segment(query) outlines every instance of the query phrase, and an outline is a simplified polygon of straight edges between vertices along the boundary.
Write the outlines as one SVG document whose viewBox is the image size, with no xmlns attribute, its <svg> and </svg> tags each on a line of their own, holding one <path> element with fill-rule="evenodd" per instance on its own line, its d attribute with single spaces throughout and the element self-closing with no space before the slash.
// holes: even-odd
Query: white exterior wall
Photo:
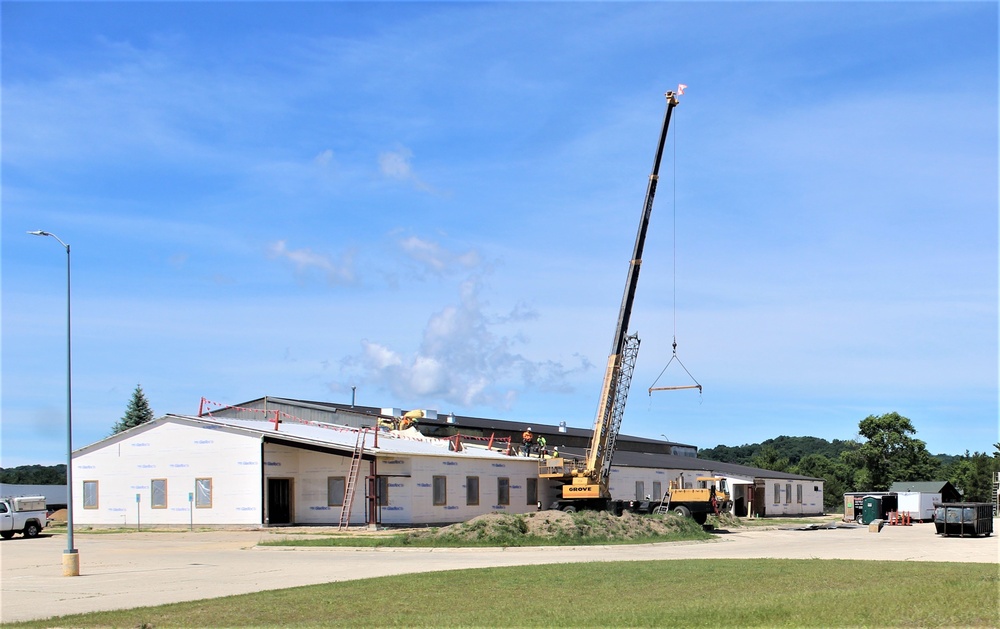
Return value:
<svg viewBox="0 0 1000 629">
<path fill-rule="evenodd" d="M 508 460 L 472 459 L 457 460 L 447 457 L 427 456 L 397 457 L 388 460 L 406 460 L 400 467 L 409 466 L 410 476 L 390 476 L 388 507 L 382 507 L 382 524 L 441 524 L 461 522 L 486 513 L 497 512 L 517 514 L 537 511 L 537 503 L 527 503 L 527 478 L 537 478 L 538 460 L 512 458 Z M 446 505 L 433 505 L 433 476 L 444 476 L 446 480 Z M 466 480 L 468 476 L 479 476 L 479 505 L 468 505 Z M 509 505 L 498 504 L 498 479 L 502 477 L 509 478 Z M 546 481 L 538 478 L 538 500 L 544 500 L 548 494 Z M 379 461 L 379 474 L 389 474 L 390 463 Z"/>
<path fill-rule="evenodd" d="M 380 507 L 380 522 L 387 525 L 444 524 L 464 521 L 489 512 L 523 513 L 537 511 L 537 503 L 527 504 L 527 478 L 537 478 L 538 459 L 526 460 L 455 459 L 447 457 L 386 455 L 377 460 L 377 475 L 387 480 L 387 504 Z M 332 525 L 340 522 L 341 506 L 328 506 L 327 483 L 330 476 L 348 476 L 350 469 L 351 457 L 309 451 L 276 444 L 265 444 L 265 470 L 266 478 L 288 478 L 292 484 L 292 524 Z M 350 524 L 357 526 L 367 523 L 366 477 L 369 473 L 369 462 L 363 460 L 351 509 Z M 433 505 L 433 476 L 445 476 L 447 496 L 445 505 Z M 467 505 L 467 476 L 478 476 L 480 485 L 479 505 Z M 498 500 L 498 480 L 501 476 L 509 478 L 509 505 L 499 505 Z M 543 499 L 547 494 L 545 481 L 539 479 L 538 499 Z"/>
<path fill-rule="evenodd" d="M 620 500 L 630 500 L 643 499 L 643 496 L 636 497 L 636 483 L 642 481 L 644 493 L 654 500 L 660 500 L 664 492 L 668 489 L 670 481 L 677 481 L 679 485 L 685 488 L 694 488 L 696 484 L 695 477 L 710 475 L 706 470 L 690 470 L 625 467 L 612 467 L 609 479 L 609 490 L 613 499 Z M 660 482 L 660 496 L 654 495 L 654 482 Z"/>
<path fill-rule="evenodd" d="M 292 500 L 291 511 L 293 524 L 327 525 L 339 525 L 342 509 L 340 505 L 329 506 L 328 481 L 330 477 L 348 477 L 350 471 L 351 457 L 347 454 L 323 453 L 275 444 L 265 444 L 265 477 L 270 478 L 284 478 L 292 480 Z M 355 489 L 349 521 L 351 525 L 362 525 L 366 523 L 366 479 L 370 470 L 370 462 L 362 460 Z"/>
<path fill-rule="evenodd" d="M 260 441 L 255 437 L 233 433 L 213 427 L 196 427 L 173 423 L 164 423 L 145 430 L 131 431 L 92 450 L 76 454 L 73 459 L 74 525 L 126 526 L 149 525 L 230 525 L 261 525 L 261 495 Z M 196 478 L 212 478 L 212 507 L 194 508 L 188 494 L 194 492 Z M 167 508 L 151 508 L 151 484 L 153 479 L 167 479 Z M 97 481 L 98 508 L 85 508 L 83 487 L 86 481 Z"/>
<path fill-rule="evenodd" d="M 380 516 L 382 524 L 393 525 L 403 525 L 411 523 L 412 504 L 411 489 L 413 485 L 411 473 L 411 465 L 412 457 L 390 456 L 379 458 L 377 462 L 377 474 L 386 478 L 387 488 L 386 505 L 380 507 Z"/>
<path fill-rule="evenodd" d="M 763 478 L 765 489 L 765 517 L 778 516 L 823 515 L 823 480 L 795 480 Z M 802 501 L 798 500 L 798 487 L 801 487 Z"/>
</svg>

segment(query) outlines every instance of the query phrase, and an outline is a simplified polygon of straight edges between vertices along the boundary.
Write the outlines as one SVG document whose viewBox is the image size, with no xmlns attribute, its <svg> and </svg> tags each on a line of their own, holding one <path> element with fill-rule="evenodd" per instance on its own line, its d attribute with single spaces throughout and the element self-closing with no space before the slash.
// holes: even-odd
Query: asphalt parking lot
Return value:
<svg viewBox="0 0 1000 629">
<path fill-rule="evenodd" d="M 261 540 L 280 538 L 295 529 L 226 530 L 186 532 L 78 533 L 73 537 L 80 556 L 80 577 L 62 577 L 62 554 L 66 546 L 65 534 L 45 535 L 35 539 L 14 538 L 0 542 L 0 623 L 63 615 L 153 605 L 369 577 L 467 568 L 574 562 L 722 558 L 858 559 L 862 560 L 1000 563 L 1000 535 L 976 538 L 938 537 L 931 523 L 903 527 L 885 527 L 877 534 L 864 527 L 803 531 L 778 528 L 721 530 L 709 542 L 683 542 L 628 546 L 609 546 L 451 549 L 373 549 L 258 547 Z"/>
</svg>

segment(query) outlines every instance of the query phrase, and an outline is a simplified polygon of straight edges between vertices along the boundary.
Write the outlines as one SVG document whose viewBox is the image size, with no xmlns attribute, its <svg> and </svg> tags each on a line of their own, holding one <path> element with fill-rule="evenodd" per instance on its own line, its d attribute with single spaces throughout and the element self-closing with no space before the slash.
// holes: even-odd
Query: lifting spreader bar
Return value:
<svg viewBox="0 0 1000 629">
<path fill-rule="evenodd" d="M 650 396 L 653 391 L 683 390 L 686 389 L 698 389 L 701 394 L 702 387 L 687 369 L 677 355 L 676 348 L 678 347 L 675 338 L 672 345 L 673 349 L 673 355 L 661 372 L 653 384 L 657 382 L 672 362 L 676 360 L 695 384 L 689 385 L 680 385 L 660 387 L 651 386 L 648 390 Z"/>
</svg>

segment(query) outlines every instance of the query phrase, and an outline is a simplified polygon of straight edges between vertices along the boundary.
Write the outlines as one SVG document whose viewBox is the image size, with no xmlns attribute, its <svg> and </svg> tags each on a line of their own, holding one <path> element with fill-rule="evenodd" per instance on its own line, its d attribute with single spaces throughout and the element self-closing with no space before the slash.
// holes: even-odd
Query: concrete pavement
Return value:
<svg viewBox="0 0 1000 629">
<path fill-rule="evenodd" d="M 1000 535 L 976 538 L 946 538 L 935 535 L 932 523 L 906 527 L 884 527 L 880 533 L 870 533 L 867 527 L 806 531 L 774 529 L 739 529 L 717 533 L 711 541 L 622 546 L 438 549 L 391 548 L 383 549 L 264 547 L 256 545 L 263 540 L 279 538 L 302 529 L 278 529 L 188 532 L 154 532 L 102 534 L 76 533 L 75 542 L 80 554 L 80 577 L 62 577 L 62 552 L 67 544 L 64 534 L 29 539 L 16 538 L 0 542 L 0 623 L 78 613 L 126 608 L 209 598 L 280 588 L 388 575 L 469 568 L 577 562 L 725 558 L 858 559 L 862 560 L 1000 563 Z"/>
</svg>

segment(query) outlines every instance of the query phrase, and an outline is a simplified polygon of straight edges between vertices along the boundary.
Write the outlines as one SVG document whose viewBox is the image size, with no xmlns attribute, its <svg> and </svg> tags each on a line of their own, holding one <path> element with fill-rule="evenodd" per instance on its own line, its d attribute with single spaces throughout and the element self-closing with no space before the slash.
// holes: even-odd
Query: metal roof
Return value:
<svg viewBox="0 0 1000 629">
<path fill-rule="evenodd" d="M 889 492 L 910 492 L 931 493 L 935 494 L 946 493 L 948 488 L 952 484 L 948 481 L 934 481 L 918 482 L 898 481 L 891 484 L 889 488 Z M 950 488 L 955 491 L 953 486 Z"/>
<path fill-rule="evenodd" d="M 823 479 L 729 463 L 718 462 L 705 459 L 668 454 L 625 451 L 618 451 L 613 455 L 612 466 L 692 470 L 706 470 L 712 474 L 726 476 L 738 476 L 784 480 L 805 480 L 814 481 Z M 559 452 L 565 454 L 582 457 L 584 453 L 581 449 L 569 448 Z"/>
<path fill-rule="evenodd" d="M 44 496 L 48 505 L 63 505 L 67 503 L 67 488 L 65 484 L 58 485 L 14 484 L 0 483 L 0 497 L 37 496 Z"/>
<path fill-rule="evenodd" d="M 80 449 L 91 450 L 103 443 L 166 423 L 179 423 L 211 429 L 239 432 L 274 443 L 280 443 L 325 451 L 348 454 L 353 453 L 358 442 L 359 429 L 327 423 L 283 419 L 276 427 L 274 421 L 209 417 L 198 417 L 169 414 Z M 415 431 L 402 432 L 365 430 L 364 441 L 365 459 L 377 454 L 441 456 L 498 459 L 518 459 L 499 450 L 500 446 L 494 443 L 494 449 L 486 449 L 487 443 L 462 437 L 460 451 L 454 451 L 452 440 L 422 436 Z"/>
<path fill-rule="evenodd" d="M 519 433 L 529 426 L 534 434 L 548 436 L 567 435 L 590 439 L 593 429 L 546 424 L 539 421 L 529 420 L 517 421 L 467 416 L 437 411 L 437 418 L 421 418 L 419 423 L 429 425 L 452 425 L 487 430 L 500 430 Z M 265 400 L 283 404 L 297 405 L 335 412 L 343 411 L 361 414 L 367 414 L 377 417 L 382 415 L 382 408 L 376 407 L 304 400 L 268 396 L 245 404 Z M 694 445 L 635 436 L 620 433 L 617 439 L 638 443 L 656 444 L 660 446 L 669 445 L 697 448 Z M 446 419 L 450 416 L 454 417 L 454 423 L 450 424 Z M 402 409 L 406 410 L 429 410 L 427 409 Z"/>
</svg>

